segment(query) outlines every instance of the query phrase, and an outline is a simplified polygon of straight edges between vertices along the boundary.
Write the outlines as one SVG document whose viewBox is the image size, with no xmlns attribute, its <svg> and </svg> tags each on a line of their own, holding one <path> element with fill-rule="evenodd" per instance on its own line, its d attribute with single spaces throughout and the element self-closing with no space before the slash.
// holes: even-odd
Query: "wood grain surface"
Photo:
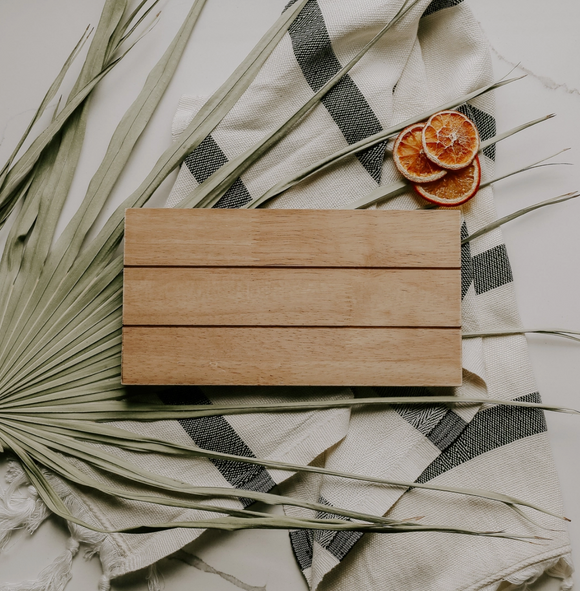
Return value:
<svg viewBox="0 0 580 591">
<path fill-rule="evenodd" d="M 129 325 L 223 325 L 239 326 L 243 325 L 324 326 L 402 326 L 417 327 L 440 326 L 459 327 L 461 323 L 459 304 L 460 292 L 460 274 L 454 270 L 326 268 L 289 268 L 126 268 L 124 286 L 124 324 Z"/>
<path fill-rule="evenodd" d="M 134 209 L 126 214 L 122 374 L 124 384 L 274 385 L 451 386 L 461 384 L 461 317 L 460 212 L 452 211 L 222 210 Z"/>
<path fill-rule="evenodd" d="M 128 209 L 126 215 L 125 266 L 281 266 L 334 267 L 406 267 L 460 268 L 460 246 L 459 241 L 460 211 L 448 211 L 278 210 L 177 209 Z"/>
<path fill-rule="evenodd" d="M 461 329 L 270 327 L 124 327 L 123 332 L 123 384 L 270 385 L 355 385 L 448 386 L 461 384 L 461 365 L 457 363 L 461 353 Z"/>
</svg>

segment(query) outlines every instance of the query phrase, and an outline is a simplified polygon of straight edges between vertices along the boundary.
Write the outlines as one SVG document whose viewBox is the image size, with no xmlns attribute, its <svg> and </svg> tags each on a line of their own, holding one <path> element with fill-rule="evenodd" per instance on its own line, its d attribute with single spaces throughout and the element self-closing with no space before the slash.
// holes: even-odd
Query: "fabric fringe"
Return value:
<svg viewBox="0 0 580 591">
<path fill-rule="evenodd" d="M 36 580 L 30 580 L 18 583 L 3 585 L 0 588 L 3 591 L 63 591 L 72 576 L 71 572 L 73 559 L 79 551 L 79 542 L 72 537 L 66 542 L 66 551 L 56 558 L 54 562 L 43 569 Z"/>
<path fill-rule="evenodd" d="M 10 460 L 6 479 L 8 487 L 0 491 L 0 551 L 6 548 L 13 532 L 18 529 L 25 528 L 32 534 L 49 515 L 50 511 L 39 497 L 35 488 L 30 485 L 27 477 L 18 462 Z M 71 536 L 66 543 L 65 552 L 59 556 L 49 565 L 43 569 L 35 580 L 0 585 L 0 591 L 63 591 L 72 577 L 72 565 L 74 557 L 78 554 L 81 544 L 84 549 L 84 558 L 88 560 L 100 552 L 105 536 L 70 522 L 66 522 Z M 54 482 L 53 486 L 68 508 L 74 515 L 80 515 L 83 511 L 78 501 L 67 488 Z M 110 575 L 106 572 L 100 579 L 98 585 L 98 591 L 110 591 Z"/>
<path fill-rule="evenodd" d="M 0 551 L 5 550 L 15 530 L 24 528 L 32 534 L 51 513 L 38 495 L 36 489 L 30 485 L 26 475 L 18 462 L 11 459 L 5 479 L 9 486 L 0 490 Z M 72 577 L 72 563 L 82 544 L 84 548 L 84 558 L 88 560 L 101 552 L 105 536 L 72 523 L 66 522 L 71 535 L 67 541 L 65 552 L 56 558 L 53 563 L 44 568 L 35 580 L 0 585 L 0 591 L 63 591 Z M 496 591 L 506 582 L 511 584 L 505 591 L 525 591 L 544 574 L 561 580 L 560 591 L 570 591 L 573 586 L 572 574 L 574 570 L 571 555 L 565 555 L 530 565 L 481 591 Z M 53 480 L 53 485 L 71 512 L 79 516 L 84 513 L 83 508 L 67 487 L 57 480 Z M 163 578 L 155 563 L 148 568 L 147 582 L 149 591 L 163 591 L 164 586 Z M 111 572 L 102 575 L 98 584 L 98 591 L 111 591 Z"/>
<path fill-rule="evenodd" d="M 49 515 L 49 511 L 38 495 L 36 489 L 29 485 L 28 479 L 18 463 L 12 460 L 9 463 L 5 479 L 8 485 L 6 488 L 0 488 L 0 552 L 4 551 L 8 546 L 14 531 L 24 528 L 32 534 Z"/>
<path fill-rule="evenodd" d="M 496 583 L 480 591 L 497 591 L 500 587 L 506 583 L 510 583 L 509 587 L 502 587 L 502 591 L 529 591 L 531 585 L 535 583 L 544 574 L 554 578 L 561 579 L 560 587 L 560 591 L 568 591 L 572 589 L 574 582 L 572 578 L 574 570 L 572 562 L 572 556 L 569 554 L 564 556 L 560 556 L 528 566 Z"/>
<path fill-rule="evenodd" d="M 148 587 L 148 591 L 163 591 L 165 586 L 164 584 L 163 577 L 159 571 L 156 562 L 149 566 L 147 578 Z"/>
<path fill-rule="evenodd" d="M 558 561 L 554 560 L 555 564 L 545 570 L 547 575 L 556 578 L 563 579 L 560 588 L 561 591 L 568 591 L 573 588 L 574 582 L 572 577 L 574 570 L 571 554 L 561 557 Z"/>
</svg>

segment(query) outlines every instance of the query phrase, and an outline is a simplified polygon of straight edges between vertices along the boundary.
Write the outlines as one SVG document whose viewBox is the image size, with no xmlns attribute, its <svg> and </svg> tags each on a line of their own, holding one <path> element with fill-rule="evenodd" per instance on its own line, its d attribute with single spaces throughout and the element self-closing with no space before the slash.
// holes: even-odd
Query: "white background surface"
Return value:
<svg viewBox="0 0 580 591">
<path fill-rule="evenodd" d="M 490 40 L 495 71 L 502 76 L 517 63 L 528 78 L 496 92 L 498 130 L 504 130 L 526 121 L 555 111 L 557 118 L 497 145 L 497 172 L 507 171 L 571 146 L 572 150 L 558 158 L 576 164 L 572 167 L 549 167 L 506 180 L 496 186 L 497 210 L 500 216 L 535 202 L 580 188 L 580 70 L 577 65 L 580 48 L 580 1 L 569 0 L 547 3 L 541 0 L 467 0 Z M 95 0 L 0 0 L 0 162 L 8 155 L 62 63 L 88 23 L 96 24 L 103 2 Z M 208 0 L 176 75 L 116 190 L 106 215 L 140 182 L 170 141 L 171 120 L 181 94 L 208 96 L 226 78 L 281 11 L 287 0 Z M 526 327 L 562 327 L 580 329 L 579 293 L 580 289 L 580 200 L 537 211 L 504 227 L 522 319 Z M 167 0 L 157 26 L 96 91 L 86 142 L 71 194 L 80 199 L 120 117 L 136 95 L 145 76 L 177 30 L 192 0 Z M 285 532 L 244 532 L 232 535 L 208 533 L 191 550 L 216 569 L 232 574 L 249 585 L 267 587 L 268 591 L 307 589 L 294 562 Z M 580 344 L 548 337 L 529 336 L 530 352 L 539 389 L 546 403 L 580 408 Z M 547 419 L 567 516 L 573 519 L 570 530 L 576 562 L 580 565 L 580 463 L 580 418 L 550 413 Z M 57 519 L 49 519 L 32 538 L 19 531 L 9 550 L 0 556 L 0 583 L 32 578 L 63 550 L 67 534 Z M 233 591 L 236 587 L 218 575 L 204 572 L 174 559 L 161 563 L 168 590 L 194 589 Z M 96 589 L 100 568 L 96 558 L 86 564 L 79 556 L 75 561 L 69 591 Z M 113 588 L 140 591 L 146 589 L 143 572 L 113 583 Z M 169 177 L 151 204 L 162 205 L 175 177 Z M 557 588 L 548 583 L 537 588 Z"/>
</svg>

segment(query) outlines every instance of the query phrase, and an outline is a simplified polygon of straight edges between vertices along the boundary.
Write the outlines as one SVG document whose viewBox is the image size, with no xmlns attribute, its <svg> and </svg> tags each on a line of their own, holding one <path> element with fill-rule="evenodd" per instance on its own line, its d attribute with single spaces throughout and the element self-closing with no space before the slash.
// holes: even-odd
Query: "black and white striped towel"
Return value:
<svg viewBox="0 0 580 591">
<path fill-rule="evenodd" d="M 335 410 L 297 414 L 220 417 L 147 425 L 150 434 L 230 453 L 320 465 L 385 478 L 483 488 L 511 494 L 561 512 L 559 492 L 550 453 L 543 414 L 534 410 L 499 407 L 450 409 L 434 406 L 386 410 Z M 486 40 L 468 8 L 458 0 L 423 0 L 393 28 L 285 139 L 237 181 L 216 206 L 237 208 L 297 170 L 364 137 L 490 82 L 492 73 Z M 550 531 L 551 540 L 539 545 L 503 540 L 438 534 L 364 535 L 349 532 L 290 532 L 295 557 L 311 589 L 332 590 L 452 591 L 478 589 L 494 591 L 505 581 L 522 584 L 547 570 L 563 579 L 562 590 L 571 588 L 570 548 L 566 532 Z M 241 100 L 215 131 L 186 160 L 166 205 L 175 206 L 195 186 L 269 132 L 315 92 L 399 10 L 403 0 L 310 0 Z M 280 482 L 284 492 L 326 504 L 331 518 L 333 505 L 401 518 L 424 515 L 423 522 L 490 530 L 504 529 L 531 535 L 546 533 L 511 511 L 489 502 L 419 490 L 406 491 L 314 475 L 298 476 L 225 462 L 168 460 L 150 455 L 147 467 L 188 482 L 267 491 Z M 466 331 L 519 326 L 509 262 L 499 229 L 464 246 L 462 256 L 463 324 Z M 500 399 L 539 400 L 528 359 L 524 336 L 468 340 L 464 344 L 464 385 L 454 391 L 458 397 L 479 396 Z M 338 208 L 400 178 L 381 144 L 299 185 L 270 203 L 274 208 Z M 108 537 L 102 557 L 108 570 L 115 576 L 148 565 L 186 544 L 202 532 L 181 530 L 136 537 L 117 535 Z M 184 388 L 167 391 L 165 402 L 202 404 L 301 399 L 305 389 L 211 388 Z M 464 236 L 496 218 L 491 190 L 482 190 L 464 209 Z M 477 123 L 483 139 L 495 135 L 492 97 L 487 94 L 461 109 Z M 105 520 L 102 500 L 86 499 L 100 520 L 118 525 L 130 522 L 137 503 L 120 502 L 108 506 Z M 173 131 L 178 135 L 200 105 L 199 98 L 183 98 Z M 146 507 L 151 520 L 195 519 L 196 512 Z M 415 196 L 407 193 L 383 206 L 390 209 L 414 209 L 420 204 Z M 360 393 L 347 389 L 307 389 L 308 397 L 352 396 Z M 493 170 L 494 149 L 489 147 L 482 161 L 484 179 Z M 560 529 L 558 522 L 537 514 L 532 517 L 547 527 Z M 378 389 L 360 394 L 401 394 L 399 389 Z M 289 514 L 301 515 L 309 512 L 288 507 Z M 402 392 L 421 394 L 421 388 Z M 134 423 L 135 432 L 146 428 Z"/>
</svg>

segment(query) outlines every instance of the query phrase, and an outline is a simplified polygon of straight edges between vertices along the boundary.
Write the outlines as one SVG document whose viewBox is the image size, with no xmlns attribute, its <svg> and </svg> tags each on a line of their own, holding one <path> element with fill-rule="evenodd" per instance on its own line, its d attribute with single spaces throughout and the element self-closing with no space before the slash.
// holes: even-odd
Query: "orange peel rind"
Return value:
<svg viewBox="0 0 580 591">
<path fill-rule="evenodd" d="M 481 179 L 481 168 L 478 156 L 468 166 L 456 171 L 450 171 L 442 178 L 432 182 L 413 185 L 416 192 L 422 197 L 428 201 L 437 205 L 445 207 L 452 207 L 462 205 L 473 197 L 478 191 Z"/>
</svg>

